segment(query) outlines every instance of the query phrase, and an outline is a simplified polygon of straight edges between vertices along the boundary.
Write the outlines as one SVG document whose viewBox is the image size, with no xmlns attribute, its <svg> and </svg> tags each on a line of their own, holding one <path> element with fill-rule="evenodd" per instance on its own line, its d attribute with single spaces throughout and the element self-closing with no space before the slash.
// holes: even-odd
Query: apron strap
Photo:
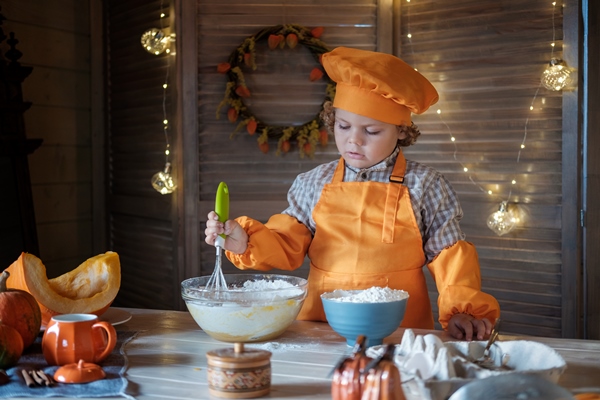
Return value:
<svg viewBox="0 0 600 400">
<path fill-rule="evenodd" d="M 331 183 L 338 183 L 343 182 L 344 175 L 345 171 L 345 162 L 342 156 L 340 159 L 334 173 Z"/>
<path fill-rule="evenodd" d="M 402 151 L 400 150 L 397 157 L 392 173 L 389 178 L 390 182 L 402 184 L 404 181 L 404 177 L 406 170 L 406 160 L 404 156 Z M 344 175 L 345 171 L 345 162 L 342 156 L 340 159 L 336 167 L 331 183 L 336 183 L 343 182 Z"/>
<path fill-rule="evenodd" d="M 388 184 L 384 214 L 382 234 L 382 243 L 393 243 L 395 230 L 397 210 L 400 204 L 400 198 L 404 188 L 403 183 L 406 170 L 406 160 L 401 150 L 398 154 L 392 173 L 389 179 L 391 184 Z"/>
</svg>

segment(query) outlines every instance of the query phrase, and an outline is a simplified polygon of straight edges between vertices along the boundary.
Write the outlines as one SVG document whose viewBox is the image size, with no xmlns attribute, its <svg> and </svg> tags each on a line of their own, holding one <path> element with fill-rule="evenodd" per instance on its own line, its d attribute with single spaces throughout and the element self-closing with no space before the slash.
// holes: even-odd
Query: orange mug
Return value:
<svg viewBox="0 0 600 400">
<path fill-rule="evenodd" d="M 80 360 L 91 363 L 98 363 L 105 359 L 112 351 L 116 345 L 117 337 L 116 331 L 112 325 L 105 321 L 100 321 L 96 315 L 90 314 L 63 314 L 52 317 L 43 335 L 42 342 L 42 350 L 48 365 L 62 365 L 76 363 Z"/>
</svg>

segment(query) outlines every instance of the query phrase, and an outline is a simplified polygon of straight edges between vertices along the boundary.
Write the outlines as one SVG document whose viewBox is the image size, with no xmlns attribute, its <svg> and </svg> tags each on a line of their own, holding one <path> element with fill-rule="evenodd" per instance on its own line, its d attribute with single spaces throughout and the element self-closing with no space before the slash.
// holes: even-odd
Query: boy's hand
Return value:
<svg viewBox="0 0 600 400">
<path fill-rule="evenodd" d="M 451 317 L 448 324 L 447 331 L 455 338 L 460 340 L 463 339 L 469 341 L 474 339 L 479 340 L 483 340 L 491 335 L 492 323 L 487 318 L 479 319 L 467 314 L 459 313 Z"/>
<path fill-rule="evenodd" d="M 238 222 L 234 220 L 227 220 L 224 224 L 218 220 L 218 215 L 212 210 L 208 215 L 205 232 L 205 242 L 210 245 L 214 246 L 216 238 L 220 234 L 226 234 L 224 249 L 240 255 L 246 251 L 248 240 L 248 235 Z"/>
</svg>

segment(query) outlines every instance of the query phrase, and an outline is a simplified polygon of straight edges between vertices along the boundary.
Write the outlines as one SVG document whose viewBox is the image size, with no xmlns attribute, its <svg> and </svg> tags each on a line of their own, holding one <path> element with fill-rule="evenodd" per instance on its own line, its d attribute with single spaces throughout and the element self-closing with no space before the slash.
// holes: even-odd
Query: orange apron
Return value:
<svg viewBox="0 0 600 400">
<path fill-rule="evenodd" d="M 420 232 L 415 219 L 407 187 L 402 184 L 406 168 L 405 157 L 399 152 L 389 183 L 377 182 L 343 182 L 345 166 L 343 158 L 339 162 L 331 183 L 325 185 L 313 213 L 317 228 L 308 252 L 311 262 L 308 295 L 298 319 L 326 321 L 320 294 L 338 289 L 365 289 L 375 286 L 406 290 L 410 295 L 402 326 L 432 329 L 434 325 L 425 277 L 422 270 L 425 260 Z"/>
<path fill-rule="evenodd" d="M 434 323 L 423 268 L 425 261 L 422 239 L 414 215 L 407 188 L 402 184 L 407 162 L 401 151 L 397 158 L 389 183 L 377 182 L 343 182 L 344 160 L 340 159 L 331 183 L 325 185 L 313 213 L 317 226 L 314 239 L 309 229 L 295 218 L 285 214 L 275 214 L 265 224 L 248 217 L 235 218 L 250 236 L 245 254 L 236 254 L 226 251 L 226 255 L 238 268 L 267 271 L 272 269 L 293 270 L 301 266 L 307 253 L 311 259 L 308 294 L 298 319 L 326 321 L 319 294 L 337 289 L 365 289 L 375 286 L 406 290 L 410 295 L 402 327 L 433 329 Z M 480 269 L 477 253 L 473 244 L 461 240 L 443 250 L 427 266 L 435 280 L 438 291 L 439 321 L 445 330 L 449 320 L 455 313 L 467 313 L 479 319 L 488 318 L 493 323 L 500 313 L 499 305 L 495 298 L 481 291 Z"/>
</svg>

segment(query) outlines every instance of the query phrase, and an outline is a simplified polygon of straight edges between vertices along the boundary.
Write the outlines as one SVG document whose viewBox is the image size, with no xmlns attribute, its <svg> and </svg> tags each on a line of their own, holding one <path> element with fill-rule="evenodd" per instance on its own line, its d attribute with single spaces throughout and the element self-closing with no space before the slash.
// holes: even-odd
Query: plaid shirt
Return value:
<svg viewBox="0 0 600 400">
<path fill-rule="evenodd" d="M 456 194 L 447 180 L 437 171 L 430 167 L 408 160 L 407 165 L 404 184 L 408 189 L 413 210 L 423 241 L 423 248 L 426 258 L 426 263 L 432 261 L 444 248 L 448 247 L 465 238 L 464 233 L 460 230 L 459 222 L 463 214 Z M 297 176 L 288 193 L 289 207 L 282 213 L 292 216 L 309 228 L 314 236 L 316 225 L 311 213 L 319 200 L 324 185 L 331 182 L 339 159 L 319 166 L 307 172 Z M 350 182 L 372 181 L 388 183 L 399 151 L 398 147 L 390 156 L 381 162 L 369 168 L 359 169 L 346 165 L 343 181 Z"/>
</svg>

